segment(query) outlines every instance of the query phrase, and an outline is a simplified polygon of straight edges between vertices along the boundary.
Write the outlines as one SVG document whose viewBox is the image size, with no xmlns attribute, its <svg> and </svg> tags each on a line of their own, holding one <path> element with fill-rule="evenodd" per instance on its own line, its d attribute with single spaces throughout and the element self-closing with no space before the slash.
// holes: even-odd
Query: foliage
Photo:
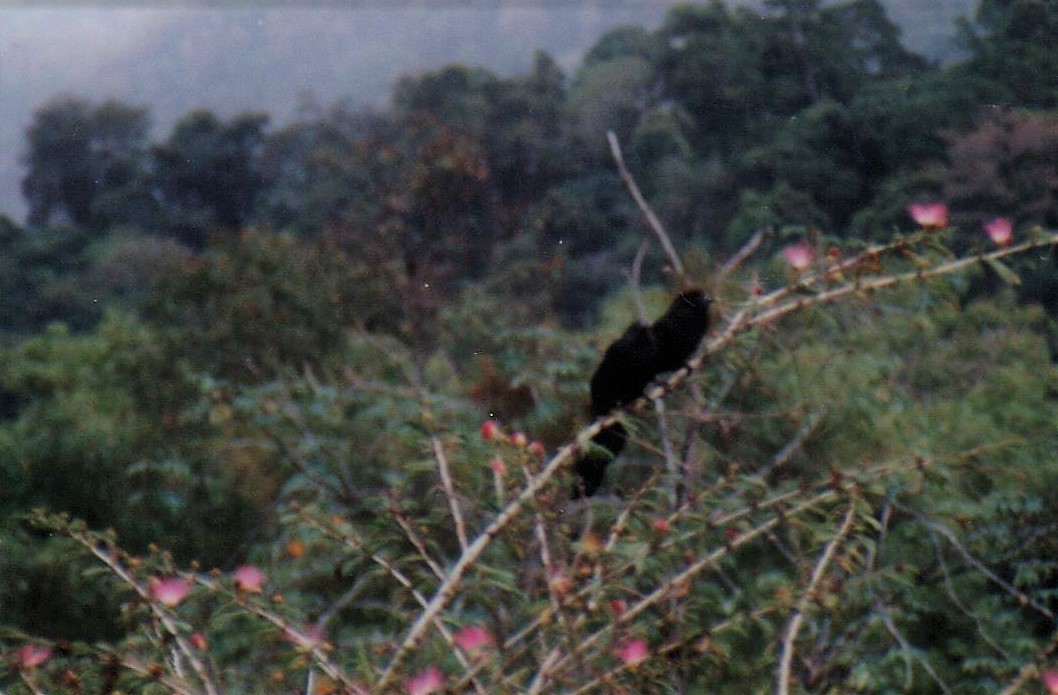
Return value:
<svg viewBox="0 0 1058 695">
<path fill-rule="evenodd" d="M 659 30 L 622 27 L 603 36 L 569 77 L 543 52 L 523 76 L 458 65 L 401 80 L 387 109 L 309 108 L 296 121 L 270 131 L 265 114 L 187 114 L 160 143 L 147 142 L 147 110 L 64 98 L 42 108 L 28 131 L 27 226 L 0 217 L 0 571 L 4 692 L 590 692 L 1031 692 L 1056 643 L 1054 542 L 1055 326 L 1054 141 L 1046 3 L 982 1 L 962 62 L 941 70 L 906 52 L 877 2 L 770 1 L 761 12 L 715 2 L 674 7 Z M 588 379 L 603 349 L 634 320 L 655 318 L 675 291 L 694 283 L 715 296 L 715 324 L 692 367 L 667 377 L 635 406 L 587 423 Z M 570 460 L 599 430 L 621 419 L 632 440 L 608 471 L 601 499 L 571 501 Z M 643 241 L 645 208 L 653 208 L 684 255 L 682 275 Z M 637 206 L 611 168 L 607 129 L 621 142 L 647 204 Z"/>
<path fill-rule="evenodd" d="M 147 221 L 154 206 L 145 186 L 147 137 L 149 121 L 146 109 L 131 107 L 111 100 L 96 106 L 78 98 L 64 97 L 47 104 L 36 112 L 34 123 L 27 129 L 28 151 L 24 158 L 29 171 L 22 184 L 24 194 L 29 205 L 29 222 L 34 225 L 45 225 L 61 214 L 59 220 L 100 231 L 113 224 L 131 224 Z"/>
<path fill-rule="evenodd" d="M 166 143 L 153 147 L 154 177 L 163 205 L 173 220 L 169 232 L 185 243 L 194 246 L 202 245 L 212 225 L 235 228 L 249 221 L 263 184 L 263 177 L 257 166 L 258 154 L 263 142 L 263 129 L 269 117 L 263 114 L 242 114 L 225 124 L 209 111 L 195 111 L 178 121 Z"/>
<path fill-rule="evenodd" d="M 283 365 L 317 364 L 340 351 L 345 328 L 362 325 L 378 330 L 399 330 L 402 311 L 400 300 L 386 288 L 391 282 L 367 255 L 350 258 L 334 241 L 323 240 L 314 244 L 301 243 L 288 236 L 258 231 L 248 231 L 205 254 L 194 256 L 159 279 L 146 303 L 145 316 L 174 353 L 182 356 L 192 368 L 228 380 L 252 380 Z"/>
<path fill-rule="evenodd" d="M 344 369 L 229 387 L 217 384 L 182 419 L 199 421 L 208 456 L 239 475 L 236 487 L 279 516 L 254 541 L 255 568 L 206 572 L 154 547 L 137 553 L 69 518 L 33 512 L 30 527 L 57 534 L 56 544 L 106 567 L 110 595 L 127 596 L 119 611 L 128 630 L 101 660 L 95 648 L 78 642 L 29 667 L 30 651 L 14 658 L 19 679 L 30 689 L 67 671 L 85 683 L 113 682 L 134 690 L 158 680 L 169 690 L 248 692 L 306 682 L 349 693 L 437 679 L 462 692 L 557 682 L 568 691 L 612 685 L 636 689 L 763 689 L 792 681 L 817 692 L 882 692 L 911 683 L 915 691 L 995 692 L 1039 654 L 1038 636 L 1052 634 L 1047 547 L 1049 480 L 1058 376 L 1039 327 L 1041 311 L 1016 307 L 1009 295 L 960 308 L 958 283 L 945 279 L 975 259 L 947 261 L 935 231 L 923 231 L 838 261 L 818 261 L 769 294 L 753 295 L 732 285 L 723 299 L 732 304 L 707 347 L 710 363 L 679 391 L 684 371 L 667 383 L 657 414 L 625 413 L 635 444 L 610 476 L 617 497 L 585 506 L 569 503 L 568 447 L 548 458 L 534 435 L 559 443 L 568 437 L 572 403 L 583 399 L 586 355 L 555 331 L 504 327 L 503 313 L 481 296 L 451 320 L 454 355 L 486 357 L 459 370 L 439 352 L 424 360 L 398 340 L 360 331 L 350 334 Z M 68 383 L 54 372 L 23 368 L 16 382 Z M 991 255 L 991 260 L 1055 242 L 1043 237 Z M 508 426 L 477 429 L 484 409 L 505 416 Z M 178 671 L 153 644 L 172 644 Z M 807 660 L 791 669 L 782 654 L 802 652 Z M 181 506 L 195 519 L 206 513 L 186 499 Z M 44 349 L 28 343 L 20 363 Z"/>
</svg>

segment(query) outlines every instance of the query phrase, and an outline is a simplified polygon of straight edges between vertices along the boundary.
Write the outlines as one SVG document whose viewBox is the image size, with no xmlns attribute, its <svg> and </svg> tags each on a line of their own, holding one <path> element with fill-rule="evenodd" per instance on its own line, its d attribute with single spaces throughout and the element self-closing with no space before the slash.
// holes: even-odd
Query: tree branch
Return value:
<svg viewBox="0 0 1058 695">
<path fill-rule="evenodd" d="M 607 131 L 607 138 L 613 158 L 623 181 L 645 218 L 650 228 L 658 238 L 664 250 L 675 273 L 681 278 L 684 274 L 684 268 L 661 222 L 647 202 L 625 164 L 619 143 L 613 131 Z"/>
</svg>

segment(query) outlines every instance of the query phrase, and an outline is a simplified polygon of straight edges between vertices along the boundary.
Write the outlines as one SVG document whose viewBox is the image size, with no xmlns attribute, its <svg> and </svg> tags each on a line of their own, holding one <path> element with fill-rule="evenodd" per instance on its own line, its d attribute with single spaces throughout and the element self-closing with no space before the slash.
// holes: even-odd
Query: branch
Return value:
<svg viewBox="0 0 1058 695">
<path fill-rule="evenodd" d="M 645 218 L 648 224 L 659 240 L 676 274 L 682 278 L 684 272 L 684 268 L 661 222 L 647 203 L 634 179 L 626 167 L 619 143 L 613 131 L 607 131 L 607 138 L 612 155 L 622 179 Z"/>
<path fill-rule="evenodd" d="M 179 652 L 188 660 L 204 688 L 207 695 L 219 695 L 220 691 L 209 676 L 206 666 L 196 655 L 181 633 L 180 629 L 173 617 L 154 600 L 149 591 L 133 578 L 110 553 L 102 549 L 93 537 L 71 529 L 68 535 L 90 551 L 89 552 L 100 560 L 119 578 L 140 596 L 165 630 L 173 639 Z"/>
<path fill-rule="evenodd" d="M 765 237 L 765 230 L 758 230 L 743 246 L 737 253 L 733 256 L 717 271 L 712 282 L 714 288 L 719 287 L 730 274 L 736 269 L 750 256 L 759 248 Z"/>
<path fill-rule="evenodd" d="M 827 545 L 816 564 L 809 582 L 789 622 L 783 639 L 777 679 L 776 691 L 777 695 L 788 695 L 795 642 L 809 604 L 813 600 L 819 584 L 838 547 L 850 531 L 855 515 L 855 505 L 851 503 L 839 530 Z"/>
<path fill-rule="evenodd" d="M 430 438 L 433 450 L 436 459 L 443 488 L 449 504 L 455 526 L 456 534 L 461 549 L 465 552 L 467 545 L 467 536 L 464 522 L 449 469 L 447 459 L 440 440 L 435 436 Z"/>
<path fill-rule="evenodd" d="M 400 667 L 413 649 L 419 645 L 427 629 L 451 601 L 459 589 L 463 578 L 470 568 L 481 556 L 496 537 L 520 514 L 527 503 L 531 502 L 553 477 L 572 462 L 574 454 L 581 447 L 575 442 L 562 447 L 547 464 L 492 522 L 467 548 L 449 572 L 445 580 L 408 631 L 375 687 L 375 691 L 383 691 L 391 685 Z M 619 418 L 616 413 L 595 422 L 580 433 L 587 437 L 593 436 Z"/>
<path fill-rule="evenodd" d="M 773 322 L 786 315 L 813 305 L 828 302 L 851 293 L 884 288 L 900 283 L 953 273 L 987 259 L 995 259 L 1045 246 L 1058 245 L 1058 233 L 1016 246 L 949 262 L 932 268 L 891 276 L 884 276 L 869 282 L 856 281 L 810 297 L 804 297 L 756 314 L 763 303 L 775 303 L 781 297 L 791 294 L 793 290 L 788 288 L 746 305 L 733 315 L 721 332 L 698 349 L 696 356 L 665 380 L 650 387 L 645 394 L 634 402 L 594 421 L 578 433 L 576 440 L 559 449 L 543 468 L 506 506 L 464 551 L 423 611 L 409 628 L 374 689 L 383 691 L 392 685 L 402 664 L 422 640 L 428 627 L 451 602 L 460 588 L 463 578 L 490 545 L 556 475 L 571 464 L 581 447 L 579 442 L 590 438 L 618 420 L 623 413 L 636 411 L 646 403 L 669 393 L 701 366 L 707 355 L 718 352 L 729 344 L 742 332 Z M 676 576 L 623 615 L 621 620 L 610 625 L 621 624 L 662 598 L 678 582 L 700 572 L 726 553 L 717 551 Z M 596 642 L 600 632 L 578 646 L 577 655 Z M 813 498 L 805 504 L 816 504 L 836 494 L 832 491 Z M 755 529 L 745 540 L 765 532 L 779 522 Z M 852 267 L 863 260 L 855 259 L 837 267 Z M 565 655 L 559 664 L 567 662 L 574 655 Z"/>
</svg>

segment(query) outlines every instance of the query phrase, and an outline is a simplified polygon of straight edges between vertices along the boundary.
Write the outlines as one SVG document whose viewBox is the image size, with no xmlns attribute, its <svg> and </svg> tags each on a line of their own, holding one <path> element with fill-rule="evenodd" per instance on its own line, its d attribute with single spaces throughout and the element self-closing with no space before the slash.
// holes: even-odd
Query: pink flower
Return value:
<svg viewBox="0 0 1058 695">
<path fill-rule="evenodd" d="M 266 577 L 263 572 L 254 566 L 244 565 L 237 568 L 234 573 L 234 577 L 235 585 L 237 590 L 249 593 L 258 594 L 262 593 Z"/>
<path fill-rule="evenodd" d="M 529 444 L 528 449 L 529 453 L 537 457 L 542 459 L 546 457 L 546 448 L 542 442 L 538 440 L 535 440 Z"/>
<path fill-rule="evenodd" d="M 654 531 L 660 534 L 668 534 L 671 530 L 671 526 L 667 518 L 655 518 L 652 523 L 652 527 Z"/>
<path fill-rule="evenodd" d="M 16 650 L 16 655 L 19 669 L 28 671 L 34 669 L 42 664 L 50 658 L 52 654 L 52 648 L 45 646 L 41 647 L 33 644 L 27 644 Z"/>
<path fill-rule="evenodd" d="M 427 695 L 438 691 L 444 687 L 444 677 L 440 670 L 435 666 L 431 666 L 405 681 L 405 687 L 409 695 Z"/>
<path fill-rule="evenodd" d="M 1047 669 L 1042 672 L 1041 678 L 1050 695 L 1058 695 L 1058 670 Z"/>
<path fill-rule="evenodd" d="M 1004 247 L 1010 244 L 1012 237 L 1012 223 L 1010 219 L 1005 217 L 997 217 L 984 223 L 984 229 L 993 242 L 1000 247 Z"/>
<path fill-rule="evenodd" d="M 504 461 L 501 457 L 497 456 L 492 459 L 490 463 L 491 470 L 497 475 L 501 476 L 505 474 L 506 470 Z"/>
<path fill-rule="evenodd" d="M 208 648 L 208 641 L 205 635 L 199 631 L 190 635 L 189 640 L 190 645 L 196 650 L 203 651 Z"/>
<path fill-rule="evenodd" d="M 528 440 L 526 435 L 524 432 L 518 431 L 513 434 L 511 438 L 511 443 L 516 447 L 520 448 L 524 448 L 528 446 Z"/>
<path fill-rule="evenodd" d="M 628 606 L 626 601 L 618 598 L 619 599 L 613 599 L 608 603 L 611 611 L 615 617 L 619 617 L 626 611 Z"/>
<path fill-rule="evenodd" d="M 628 667 L 635 667 L 649 656 L 649 650 L 645 641 L 639 638 L 627 638 L 622 640 L 618 647 L 614 650 L 614 654 Z"/>
<path fill-rule="evenodd" d="M 169 608 L 177 606 L 186 598 L 192 587 L 192 582 L 188 579 L 174 576 L 161 579 L 152 577 L 149 582 L 149 592 L 152 599 Z"/>
<path fill-rule="evenodd" d="M 492 636 L 485 628 L 475 625 L 471 625 L 463 628 L 456 633 L 453 638 L 457 646 L 464 651 L 473 653 L 481 651 L 484 648 L 490 646 L 493 642 Z"/>
<path fill-rule="evenodd" d="M 498 423 L 494 420 L 490 419 L 483 422 L 480 429 L 480 433 L 483 439 L 487 441 L 496 441 L 502 437 L 502 433 Z"/>
<path fill-rule="evenodd" d="M 924 229 L 939 229 L 949 226 L 949 214 L 947 206 L 943 203 L 914 203 L 907 206 L 907 212 L 914 221 Z"/>
<path fill-rule="evenodd" d="M 789 266 L 796 272 L 802 272 L 812 265 L 814 256 L 812 248 L 806 242 L 802 241 L 797 243 L 786 246 L 783 250 L 783 256 Z"/>
</svg>

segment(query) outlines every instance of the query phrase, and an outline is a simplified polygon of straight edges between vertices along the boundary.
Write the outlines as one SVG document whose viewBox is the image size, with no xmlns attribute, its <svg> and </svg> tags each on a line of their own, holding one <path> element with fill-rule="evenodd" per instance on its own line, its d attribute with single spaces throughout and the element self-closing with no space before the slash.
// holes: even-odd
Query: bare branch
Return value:
<svg viewBox="0 0 1058 695">
<path fill-rule="evenodd" d="M 727 277 L 758 249 L 764 239 L 766 234 L 766 230 L 758 230 L 723 266 L 716 273 L 711 283 L 714 288 L 716 288 L 723 284 Z"/>
<path fill-rule="evenodd" d="M 662 224 L 645 199 L 634 179 L 626 167 L 618 140 L 613 131 L 607 131 L 607 138 L 612 155 L 622 179 L 633 198 L 643 214 L 649 226 L 658 238 L 676 275 L 680 277 L 684 276 L 684 268 Z"/>
<path fill-rule="evenodd" d="M 811 578 L 788 624 L 783 640 L 777 678 L 776 691 L 777 695 L 788 695 L 795 642 L 809 604 L 813 599 L 820 582 L 835 553 L 836 549 L 843 541 L 851 529 L 855 514 L 855 505 L 850 503 L 842 524 L 834 536 L 824 549 L 812 572 Z"/>
<path fill-rule="evenodd" d="M 447 458 L 440 440 L 435 436 L 430 438 L 444 491 L 449 504 L 455 526 L 456 534 L 461 549 L 465 552 L 467 545 L 467 534 L 463 518 L 449 469 Z"/>
</svg>

